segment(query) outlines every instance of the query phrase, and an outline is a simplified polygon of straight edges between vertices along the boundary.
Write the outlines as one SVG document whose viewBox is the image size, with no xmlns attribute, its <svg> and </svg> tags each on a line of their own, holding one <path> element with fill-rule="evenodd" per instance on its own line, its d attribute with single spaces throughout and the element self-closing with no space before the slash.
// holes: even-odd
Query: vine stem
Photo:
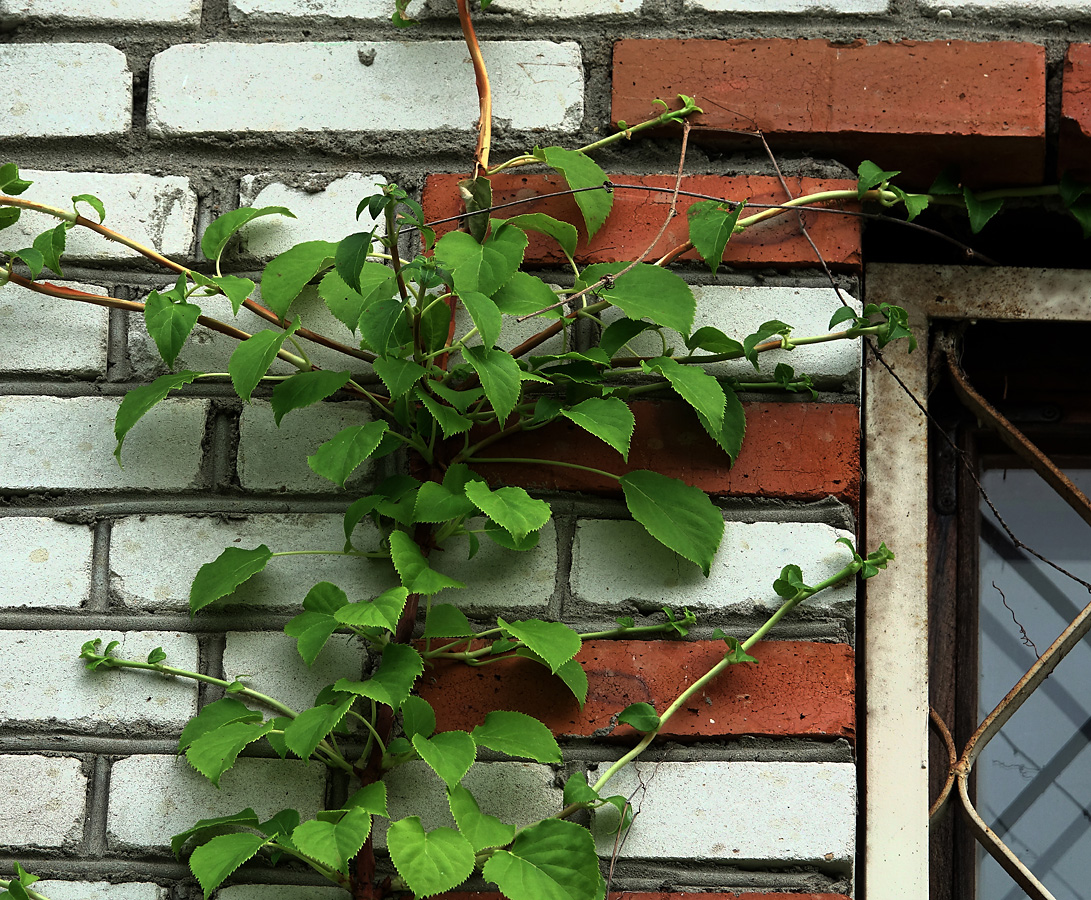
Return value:
<svg viewBox="0 0 1091 900">
<path fill-rule="evenodd" d="M 492 106 L 491 89 L 487 72 L 466 0 L 457 0 L 457 4 L 460 26 L 473 64 L 479 101 L 480 114 L 478 126 L 478 139 L 475 154 L 475 179 L 483 169 L 487 170 L 491 146 L 492 124 Z"/>
</svg>

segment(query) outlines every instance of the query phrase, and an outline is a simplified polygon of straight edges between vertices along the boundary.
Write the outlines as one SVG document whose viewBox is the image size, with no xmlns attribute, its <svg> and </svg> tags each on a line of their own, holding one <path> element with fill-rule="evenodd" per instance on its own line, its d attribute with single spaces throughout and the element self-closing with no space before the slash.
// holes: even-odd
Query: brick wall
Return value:
<svg viewBox="0 0 1091 900">
<path fill-rule="evenodd" d="M 365 596 L 386 589 L 389 576 L 346 560 L 279 562 L 240 591 L 241 604 L 190 620 L 185 601 L 195 569 L 229 544 L 339 545 L 342 510 L 384 470 L 366 469 L 346 496 L 314 476 L 292 443 L 323 440 L 362 414 L 345 402 L 296 412 L 277 430 L 263 400 L 244 408 L 224 386 L 194 384 L 157 408 L 128 438 L 124 470 L 113 463 L 113 414 L 127 389 L 163 371 L 139 317 L 55 301 L 10 285 L 0 292 L 0 572 L 0 784 L 0 871 L 17 858 L 47 879 L 40 888 L 53 899 L 191 900 L 201 893 L 167 849 L 170 836 L 196 819 L 252 805 L 264 816 L 290 804 L 311 812 L 346 789 L 315 766 L 247 757 L 214 789 L 173 754 L 180 727 L 213 692 L 152 677 L 85 672 L 75 658 L 83 640 L 116 636 L 130 656 L 161 645 L 178 665 L 232 678 L 283 661 L 263 684 L 290 703 L 306 703 L 319 687 L 366 664 L 361 647 L 343 640 L 307 671 L 280 630 L 313 582 L 326 579 Z M 72 193 L 94 193 L 106 203 L 109 225 L 183 262 L 195 262 L 198 237 L 211 217 L 240 205 L 286 204 L 297 220 L 253 226 L 230 267 L 251 275 L 292 242 L 350 234 L 356 201 L 387 179 L 413 190 L 433 218 L 458 211 L 453 184 L 472 156 L 476 99 L 451 7 L 442 0 L 410 6 L 426 23 L 406 33 L 389 25 L 390 0 L 9 0 L 0 7 L 0 162 L 17 161 L 35 181 L 34 198 L 64 206 Z M 759 125 L 780 158 L 793 193 L 853 184 L 852 167 L 865 156 L 919 184 L 954 159 L 975 183 L 1034 184 L 1057 177 L 1056 165 L 1089 173 L 1091 22 L 1085 0 L 579 0 L 497 0 L 477 22 L 496 97 L 497 155 L 541 143 L 583 144 L 651 112 L 650 99 L 686 92 L 705 107 L 692 133 L 686 188 L 735 199 L 774 200 L 784 196 L 763 152 L 737 131 Z M 724 511 L 727 534 L 708 581 L 643 536 L 602 482 L 535 469 L 488 472 L 554 500 L 554 518 L 536 551 L 516 557 L 487 552 L 448 571 L 476 585 L 466 610 L 484 620 L 515 608 L 593 631 L 620 615 L 685 604 L 701 615 L 695 642 L 589 642 L 582 654 L 593 698 L 582 712 L 514 662 L 502 684 L 469 668 L 443 672 L 443 688 L 424 686 L 445 727 L 467 727 L 497 705 L 542 713 L 565 745 L 565 773 L 594 769 L 619 756 L 627 735 L 609 717 L 631 701 L 663 699 L 713 655 L 712 628 L 744 634 L 772 602 L 771 578 L 790 561 L 814 581 L 841 566 L 836 536 L 855 533 L 860 500 L 859 351 L 845 344 L 791 359 L 817 379 L 819 400 L 747 398 L 749 434 L 733 469 L 683 410 L 669 403 L 641 404 L 631 463 L 677 475 L 709 492 Z M 854 588 L 822 596 L 755 650 L 760 666 L 740 666 L 671 724 L 670 741 L 626 778 L 640 816 L 615 868 L 614 885 L 633 900 L 681 900 L 686 891 L 811 891 L 810 897 L 853 893 L 857 827 Z M 839 302 L 794 222 L 787 217 L 730 245 L 727 268 L 714 278 L 689 259 L 681 267 L 698 287 L 700 320 L 741 336 L 775 314 L 807 333 L 820 332 Z M 121 246 L 73 230 L 65 284 L 137 301 L 168 281 Z M 471 776 L 524 821 L 560 807 L 557 770 L 491 759 Z M 579 252 L 583 262 L 629 259 L 645 249 L 666 207 L 660 196 L 618 191 L 615 219 Z M 842 287 L 861 301 L 864 259 L 858 218 L 808 216 L 811 235 Z M 256 868 L 216 894 L 219 900 L 323 900 L 344 895 L 299 872 Z M 670 185 L 677 143 L 666 136 L 602 155 L 613 180 Z M 426 792 L 410 765 L 391 782 L 391 810 L 442 820 L 444 799 Z M 617 459 L 561 426 L 533 437 L 541 448 L 616 470 Z M 222 371 L 226 338 L 197 329 L 178 364 Z M 496 180 L 498 201 L 550 189 L 555 179 L 531 173 Z M 30 213 L 0 241 L 18 247 L 46 223 Z M 573 219 L 575 207 L 547 199 L 527 208 Z M 611 856 L 610 821 L 592 822 L 604 858 Z M 534 262 L 550 271 L 560 260 L 532 243 Z"/>
</svg>

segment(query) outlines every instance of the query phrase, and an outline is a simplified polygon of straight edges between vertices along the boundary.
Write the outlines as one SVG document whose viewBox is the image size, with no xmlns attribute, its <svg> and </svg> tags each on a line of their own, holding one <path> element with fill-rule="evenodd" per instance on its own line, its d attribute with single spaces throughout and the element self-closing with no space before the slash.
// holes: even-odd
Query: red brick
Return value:
<svg viewBox="0 0 1091 900">
<path fill-rule="evenodd" d="M 736 145 L 747 142 L 758 153 L 754 138 L 741 138 L 736 132 L 760 128 L 775 150 L 805 150 L 833 156 L 854 167 L 865 157 L 888 169 L 903 170 L 902 185 L 924 187 L 949 163 L 959 163 L 968 182 L 975 185 L 1039 183 L 1043 177 L 1045 146 L 1045 49 L 1040 45 L 1010 42 L 918 41 L 836 44 L 823 40 L 624 40 L 614 46 L 613 119 L 634 123 L 655 115 L 652 100 L 692 94 L 705 113 L 694 118 L 690 140 Z"/>
<path fill-rule="evenodd" d="M 1083 180 L 1091 180 L 1091 44 L 1070 44 L 1064 61 L 1059 150 L 1059 173 L 1067 172 Z"/>
<path fill-rule="evenodd" d="M 494 204 L 534 197 L 538 199 L 493 214 L 498 218 L 537 211 L 576 225 L 581 236 L 576 256 L 581 263 L 625 261 L 639 257 L 651 244 L 667 215 L 671 195 L 616 187 L 612 215 L 588 244 L 582 217 L 571 194 L 552 195 L 568 187 L 558 175 L 530 174 L 501 174 L 492 178 Z M 728 266 L 814 267 L 818 262 L 814 251 L 799 229 L 796 214 L 785 214 L 764 222 L 731 239 L 723 259 Z M 808 231 L 830 267 L 855 270 L 861 267 L 861 230 L 859 217 L 813 212 L 804 214 Z M 720 198 L 758 203 L 780 203 L 788 198 L 776 177 L 695 175 L 683 177 L 681 189 Z M 423 197 L 426 219 L 439 219 L 463 212 L 456 185 L 465 175 L 439 174 L 428 177 Z M 688 220 L 684 213 L 698 199 L 679 197 L 678 214 L 648 257 L 651 262 L 688 240 Z M 532 234 L 525 260 L 533 264 L 565 264 L 565 259 L 554 240 Z M 790 178 L 788 183 L 794 196 L 830 190 L 855 189 L 855 181 Z M 663 175 L 612 175 L 611 182 L 673 189 L 676 177 Z M 700 259 L 694 250 L 682 256 L 682 260 Z M 456 222 L 438 226 L 440 233 L 455 227 Z M 857 203 L 843 204 L 845 209 L 859 209 Z"/>
<path fill-rule="evenodd" d="M 443 660 L 422 680 L 419 694 L 435 706 L 438 730 L 469 730 L 484 721 L 487 712 L 498 709 L 521 711 L 539 718 L 557 734 L 635 742 L 638 733 L 625 724 L 611 729 L 612 717 L 632 703 L 647 702 L 662 712 L 686 686 L 705 674 L 726 652 L 723 642 L 588 640 L 578 656 L 590 680 L 587 702 L 582 710 L 566 687 L 534 661 L 518 658 L 478 667 Z M 759 643 L 750 653 L 761 662 L 734 665 L 669 719 L 661 735 L 669 740 L 754 735 L 854 739 L 854 654 L 849 645 L 786 641 Z"/>
<path fill-rule="evenodd" d="M 816 500 L 833 495 L 855 506 L 859 496 L 859 409 L 853 404 L 798 402 L 758 402 L 745 404 L 747 429 L 741 453 L 732 468 L 725 453 L 709 438 L 691 408 L 684 403 L 639 401 L 630 404 L 637 420 L 627 465 L 611 447 L 569 421 L 556 422 L 534 432 L 514 435 L 487 448 L 481 455 L 496 457 L 546 458 L 576 463 L 621 475 L 631 470 L 650 469 L 675 477 L 714 495 Z M 478 463 L 473 467 L 490 480 L 537 490 L 563 490 L 618 494 L 622 491 L 615 480 L 596 474 L 553 465 Z"/>
</svg>

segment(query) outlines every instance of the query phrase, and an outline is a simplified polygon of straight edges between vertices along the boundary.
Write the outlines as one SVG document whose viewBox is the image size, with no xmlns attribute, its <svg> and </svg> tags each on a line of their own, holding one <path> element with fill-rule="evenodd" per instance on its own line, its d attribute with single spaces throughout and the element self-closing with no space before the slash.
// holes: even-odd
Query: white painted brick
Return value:
<svg viewBox="0 0 1091 900">
<path fill-rule="evenodd" d="M 1011 15 L 1023 19 L 1030 17 L 1042 17 L 1067 16 L 1081 20 L 1086 19 L 1091 12 L 1085 0 L 948 0 L 944 3 L 939 0 L 921 0 L 921 5 L 924 10 L 938 12 L 945 10 L 958 15 L 990 14 Z"/>
<path fill-rule="evenodd" d="M 0 83 L 5 87 L 0 101 L 0 133 L 9 138 L 37 137 L 121 136 L 131 131 L 132 77 L 125 55 L 114 47 L 95 43 L 57 43 L 53 44 L 10 44 L 0 47 Z"/>
<path fill-rule="evenodd" d="M 443 553 L 433 553 L 429 562 L 435 569 L 467 584 L 469 589 L 446 589 L 436 594 L 433 602 L 451 603 L 463 609 L 504 615 L 506 610 L 545 608 L 554 589 L 557 561 L 555 528 L 552 519 L 543 527 L 538 547 L 531 551 L 517 552 L 500 547 L 484 534 L 478 535 L 480 547 L 472 559 L 468 559 L 468 537 L 458 537 L 445 542 Z M 485 520 L 476 518 L 467 524 L 472 528 L 482 528 Z"/>
<path fill-rule="evenodd" d="M 621 771 L 604 789 L 607 794 L 630 797 L 637 818 L 618 854 L 622 858 L 687 860 L 765 866 L 772 862 L 850 869 L 854 857 L 856 797 L 854 765 L 836 763 L 753 762 L 641 763 Z M 608 858 L 614 851 L 618 812 L 610 805 L 594 812 L 593 826 L 600 855 Z M 587 779 L 593 783 L 595 772 Z"/>
<path fill-rule="evenodd" d="M 74 845 L 81 838 L 83 822 L 87 781 L 78 759 L 35 755 L 0 755 L 0 784 L 4 785 L 5 801 L 0 810 L 0 833 L 6 846 L 24 848 L 56 848 Z"/>
<path fill-rule="evenodd" d="M 216 43 L 173 46 L 154 57 L 151 66 L 148 108 L 148 130 L 155 135 L 330 131 L 412 131 L 447 127 L 468 131 L 475 128 L 479 105 L 465 47 L 460 41 L 429 42 L 351 42 L 267 44 Z M 579 45 L 569 42 L 485 42 L 481 48 L 493 83 L 494 115 L 515 129 L 572 132 L 580 127 L 583 116 L 583 72 Z M 363 65 L 358 54 L 376 51 L 372 65 Z"/>
<path fill-rule="evenodd" d="M 78 657 L 83 642 L 101 637 L 103 650 L 112 639 L 122 641 L 113 655 L 143 661 L 153 648 L 160 646 L 167 652 L 168 664 L 195 672 L 199 663 L 196 636 L 172 632 L 124 632 L 62 631 L 0 631 L 0 645 L 8 661 L 0 677 L 0 692 L 6 699 L 0 719 L 9 725 L 60 722 L 65 730 L 108 732 L 135 729 L 177 733 L 197 711 L 197 683 L 191 680 L 169 678 L 155 673 L 101 669 L 91 673 Z"/>
<path fill-rule="evenodd" d="M 686 11 L 692 12 L 697 11 L 759 13 L 765 12 L 780 13 L 831 13 L 844 14 L 885 13 L 889 8 L 890 0 L 685 0 Z"/>
<path fill-rule="evenodd" d="M 89 489 L 154 488 L 158 490 L 179 490 L 191 487 L 197 478 L 208 402 L 203 400 L 176 400 L 159 403 L 128 433 L 123 453 L 124 469 L 120 468 L 112 454 L 115 444 L 113 422 L 120 399 L 88 397 L 69 399 L 35 396 L 10 396 L 0 398 L 0 457 L 5 461 L 0 473 L 3 488 L 37 490 L 54 488 Z"/>
<path fill-rule="evenodd" d="M 555 772 L 550 767 L 530 762 L 476 763 L 461 782 L 474 796 L 483 812 L 498 817 L 504 822 L 522 827 L 555 814 L 563 807 L 563 791 L 554 784 Z M 442 826 L 454 827 L 444 783 L 421 761 L 414 761 L 394 769 L 386 776 L 388 809 L 392 821 L 412 815 L 419 816 L 426 831 Z M 387 820 L 376 818 L 373 825 L 376 847 L 386 847 Z"/>
<path fill-rule="evenodd" d="M 33 889 L 51 900 L 166 900 L 166 891 L 155 884 L 144 882 L 125 883 L 117 884 L 106 882 L 87 882 L 42 880 L 34 884 Z"/>
<path fill-rule="evenodd" d="M 344 900 L 345 892 L 342 888 L 332 887 L 285 885 L 263 885 L 259 884 L 245 885 L 240 884 L 224 888 L 213 895 L 215 900 Z"/>
<path fill-rule="evenodd" d="M 21 171 L 21 176 L 34 182 L 23 197 L 48 205 L 68 210 L 72 208 L 71 196 L 91 193 L 103 202 L 106 212 L 105 226 L 165 255 L 187 255 L 192 251 L 197 200 L 188 178 L 176 176 L 156 176 L 140 173 L 112 174 L 108 173 L 37 171 Z M 139 258 L 139 253 L 85 228 L 76 227 L 67 232 L 66 248 L 61 260 L 113 261 Z M 43 213 L 24 211 L 18 223 L 5 231 L 5 240 L 13 246 L 28 246 L 37 234 L 56 225 L 58 220 Z M 97 214 L 82 202 L 78 208 L 81 214 L 97 222 Z M 86 89 L 74 92 L 82 106 L 88 95 Z"/>
<path fill-rule="evenodd" d="M 108 309 L 91 304 L 49 297 L 9 282 L 0 291 L 0 326 L 5 334 L 19 339 L 5 341 L 1 365 L 5 372 L 19 374 L 69 374 L 87 377 L 105 375 L 107 361 Z M 75 282 L 51 282 L 104 297 L 108 292 L 103 287 Z"/>
<path fill-rule="evenodd" d="M 331 18 L 389 22 L 394 9 L 393 0 L 229 0 L 229 14 L 232 22 L 262 23 L 307 18 Z M 429 15 L 423 0 L 414 0 L 407 8 L 407 15 L 413 18 Z"/>
<path fill-rule="evenodd" d="M 93 538 L 93 530 L 87 526 L 60 522 L 40 517 L 5 517 L 0 520 L 0 608 L 30 607 L 39 608 L 79 608 L 86 599 L 90 590 Z"/>
<path fill-rule="evenodd" d="M 116 762 L 112 767 L 107 825 L 107 838 L 111 849 L 168 848 L 172 836 L 189 828 L 199 819 L 234 814 L 247 807 L 253 807 L 260 819 L 265 819 L 286 808 L 295 808 L 303 818 L 312 818 L 322 808 L 325 791 L 325 768 L 317 764 L 307 765 L 297 760 L 243 758 L 221 777 L 219 789 L 192 768 L 184 756 L 131 756 Z"/>
<path fill-rule="evenodd" d="M 241 679 L 258 691 L 273 697 L 297 711 L 301 711 L 313 705 L 320 690 L 340 678 L 361 680 L 368 652 L 362 641 L 351 635 L 333 635 L 309 668 L 299 655 L 295 639 L 281 632 L 236 632 L 228 634 L 223 663 L 225 679 Z"/>
<path fill-rule="evenodd" d="M 380 174 L 367 175 L 350 173 L 331 181 L 324 187 L 314 190 L 274 182 L 261 185 L 269 179 L 251 175 L 244 176 L 241 181 L 240 206 L 262 207 L 279 206 L 288 208 L 297 217 L 269 216 L 260 218 L 247 225 L 240 234 L 240 251 L 253 257 L 268 258 L 282 253 L 298 243 L 313 240 L 339 241 L 348 235 L 378 227 L 378 234 L 385 234 L 385 223 L 373 220 L 365 210 L 357 221 L 355 214 L 359 201 L 380 191 L 387 180 Z"/>
<path fill-rule="evenodd" d="M 126 606 L 150 610 L 188 610 L 189 588 L 200 566 L 217 558 L 227 546 L 252 548 L 264 543 L 274 552 L 297 549 L 343 549 L 343 516 L 334 514 L 264 514 L 246 518 L 192 517 L 171 515 L 128 517 L 114 524 L 111 542 L 112 591 Z M 232 602 L 279 608 L 298 608 L 309 590 L 320 581 L 329 581 L 339 586 L 353 600 L 369 599 L 398 583 L 389 562 L 354 557 L 307 555 L 273 559 L 265 570 L 245 582 L 232 596 Z M 358 546 L 371 547 L 370 522 L 360 524 L 355 535 Z"/>
<path fill-rule="evenodd" d="M 0 8 L 0 17 L 38 19 L 52 23 L 67 23 L 91 25 L 110 24 L 135 26 L 142 25 L 196 25 L 200 23 L 201 0 L 93 0 L 6 0 Z"/>
<path fill-rule="evenodd" d="M 828 334 L 830 318 L 842 305 L 832 288 L 716 286 L 693 286 L 697 301 L 694 329 L 706 326 L 714 327 L 740 342 L 767 321 L 777 319 L 793 326 L 793 336 L 804 337 Z M 735 377 L 748 382 L 771 382 L 776 366 L 782 362 L 792 366 L 798 374 L 809 374 L 816 384 L 826 388 L 855 392 L 859 389 L 861 349 L 858 341 L 835 341 L 800 347 L 792 351 L 771 351 L 759 355 L 760 371 L 756 372 L 747 360 L 739 360 L 708 364 L 706 370 L 719 377 Z M 655 334 L 643 334 L 631 341 L 630 345 L 638 354 L 655 355 L 662 353 L 662 343 Z M 663 329 L 668 347 L 673 347 L 676 354 L 686 352 L 682 336 L 670 329 Z M 603 314 L 607 323 L 622 317 L 620 310 L 610 309 Z M 859 302 L 844 294 L 858 314 L 862 308 Z"/>
<path fill-rule="evenodd" d="M 358 402 L 325 403 L 294 411 L 282 418 L 279 428 L 275 422 L 269 404 L 263 401 L 256 401 L 244 407 L 241 418 L 237 468 L 240 482 L 244 489 L 256 491 L 292 491 L 329 492 L 341 490 L 337 485 L 313 472 L 307 462 L 307 457 L 315 453 L 318 447 L 346 427 L 363 425 L 371 420 L 367 406 Z M 353 490 L 360 489 L 369 479 L 375 467 L 371 461 L 365 461 L 348 480 L 347 487 Z"/>
<path fill-rule="evenodd" d="M 614 606 L 631 601 L 642 608 L 666 605 L 679 608 L 731 610 L 740 613 L 774 609 L 781 603 L 771 586 L 786 564 L 800 565 L 805 583 L 813 584 L 833 575 L 853 559 L 846 545 L 834 543 L 838 537 L 853 537 L 848 532 L 817 523 L 752 523 L 726 522 L 723 541 L 713 561 L 707 580 L 696 566 L 651 539 L 640 525 L 632 521 L 583 519 L 578 524 L 573 552 L 572 584 L 575 597 L 586 603 Z M 806 602 L 806 606 L 851 616 L 856 585 L 851 581 L 825 591 Z"/>
<path fill-rule="evenodd" d="M 227 372 L 229 360 L 239 341 L 197 323 L 175 361 L 174 370 L 189 369 L 204 372 Z M 354 348 L 359 346 L 360 340 L 331 314 L 313 286 L 307 286 L 288 311 L 291 318 L 299 317 L 307 328 Z M 135 376 L 142 379 L 152 379 L 169 371 L 147 331 L 142 315 L 132 314 L 129 320 L 129 353 Z M 252 334 L 262 330 L 281 331 L 278 327 L 242 307 L 236 317 L 226 296 L 194 296 L 189 300 L 201 308 L 203 314 Z M 370 363 L 297 337 L 312 363 L 329 370 L 371 374 Z M 269 371 L 274 375 L 293 374 L 298 370 L 289 363 L 279 359 L 274 361 Z M 261 300 L 259 287 L 252 296 L 256 300 Z M 157 289 L 161 291 L 173 287 L 172 282 Z M 290 352 L 296 352 L 288 341 L 285 348 Z"/>
</svg>

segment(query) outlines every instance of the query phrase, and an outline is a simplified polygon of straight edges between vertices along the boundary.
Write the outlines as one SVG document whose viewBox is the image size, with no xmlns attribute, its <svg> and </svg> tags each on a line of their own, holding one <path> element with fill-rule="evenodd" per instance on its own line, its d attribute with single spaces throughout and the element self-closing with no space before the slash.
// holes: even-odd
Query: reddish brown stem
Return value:
<svg viewBox="0 0 1091 900">
<path fill-rule="evenodd" d="M 482 169 L 487 169 L 491 144 L 492 106 L 490 85 L 485 65 L 476 36 L 468 6 L 467 0 L 457 0 L 458 13 L 461 29 L 473 64 L 479 101 L 480 113 L 478 128 L 478 139 L 475 154 L 475 166 L 474 177 L 476 178 Z"/>
</svg>

